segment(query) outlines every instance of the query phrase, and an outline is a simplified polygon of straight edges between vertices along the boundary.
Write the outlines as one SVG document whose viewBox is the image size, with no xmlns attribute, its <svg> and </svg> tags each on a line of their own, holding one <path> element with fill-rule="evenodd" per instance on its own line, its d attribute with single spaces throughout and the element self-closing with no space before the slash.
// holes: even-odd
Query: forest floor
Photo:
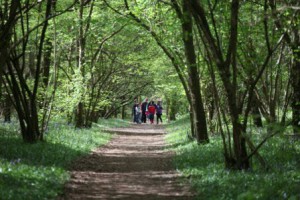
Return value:
<svg viewBox="0 0 300 200">
<path fill-rule="evenodd" d="M 108 130 L 111 132 L 117 133 L 116 137 L 108 144 L 100 148 L 96 149 L 90 154 L 75 161 L 71 169 L 71 180 L 65 185 L 64 194 L 58 199 L 118 199 L 143 200 L 170 199 L 174 200 L 181 199 L 186 200 L 193 199 L 193 193 L 188 183 L 181 178 L 179 173 L 175 170 L 172 164 L 172 158 L 175 153 L 165 150 L 166 146 L 164 139 L 165 132 L 163 126 L 157 125 L 142 124 L 140 125 L 133 125 L 129 128 L 120 128 Z"/>
</svg>

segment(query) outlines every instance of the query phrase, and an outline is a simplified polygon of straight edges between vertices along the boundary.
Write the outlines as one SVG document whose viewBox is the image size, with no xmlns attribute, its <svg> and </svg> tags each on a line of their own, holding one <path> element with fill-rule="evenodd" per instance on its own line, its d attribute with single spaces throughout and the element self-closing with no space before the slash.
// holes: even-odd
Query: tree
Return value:
<svg viewBox="0 0 300 200">
<path fill-rule="evenodd" d="M 23 138 L 26 142 L 35 142 L 40 139 L 42 141 L 42 134 L 39 129 L 38 118 L 37 103 L 36 101 L 37 97 L 40 74 L 42 53 L 46 31 L 48 26 L 48 19 L 50 15 L 52 4 L 51 0 L 47 1 L 45 16 L 45 22 L 42 27 L 40 38 L 35 71 L 33 87 L 31 90 L 29 87 L 28 82 L 26 82 L 23 72 L 24 70 L 24 59 L 23 62 L 23 67 L 19 59 L 25 56 L 26 43 L 27 38 L 24 31 L 22 32 L 23 34 L 21 40 L 23 40 L 23 51 L 19 54 L 16 48 L 11 50 L 7 54 L 10 59 L 6 61 L 6 65 L 7 69 L 5 69 L 4 74 L 7 84 L 13 95 L 14 99 L 14 106 L 18 114 L 22 134 Z M 21 16 L 24 9 L 29 6 L 28 3 L 24 5 L 18 4 L 18 17 Z M 15 38 L 19 38 L 15 28 L 13 33 Z M 26 19 L 21 18 L 21 24 L 24 25 Z"/>
<path fill-rule="evenodd" d="M 300 74 L 300 37 L 299 28 L 300 24 L 299 19 L 299 9 L 300 2 L 294 0 L 284 3 L 281 2 L 277 3 L 273 0 L 269 0 L 268 3 L 272 10 L 272 15 L 275 20 L 276 27 L 279 29 L 282 34 L 284 34 L 284 39 L 291 49 L 292 53 L 292 66 L 290 74 L 291 74 L 291 83 L 293 90 L 292 101 L 291 105 L 293 114 L 292 123 L 294 130 L 294 134 L 300 134 Z"/>
<path fill-rule="evenodd" d="M 1 39 L 4 39 L 5 44 L 1 45 L 1 57 L 5 57 L 2 67 L 5 62 L 5 68 L 1 68 L 3 75 L 1 77 L 9 94 L 12 94 L 13 98 L 12 102 L 18 115 L 23 140 L 27 142 L 33 143 L 39 140 L 43 140 L 43 128 L 40 128 L 39 124 L 38 107 L 38 99 L 39 87 L 41 80 L 42 58 L 46 34 L 49 23 L 48 22 L 52 16 L 51 11 L 55 2 L 49 0 L 44 3 L 35 2 L 31 3 L 28 1 L 24 2 L 12 1 L 5 1 L 2 7 L 7 8 L 9 4 L 11 8 L 9 19 L 2 34 Z M 26 64 L 26 58 L 28 47 L 29 49 L 30 36 L 35 30 L 38 36 L 39 36 L 36 41 L 36 57 L 33 66 Z M 32 19 L 28 13 L 33 11 L 35 8 L 43 16 L 41 23 L 39 17 L 36 26 L 30 23 Z M 7 21 L 4 13 L 9 14 L 5 10 L 2 16 L 4 16 L 3 22 Z M 61 14 L 67 11 L 62 11 Z M 42 26 L 41 30 L 38 29 Z"/>
<path fill-rule="evenodd" d="M 249 113 L 259 101 L 258 83 L 262 78 L 263 74 L 272 79 L 274 73 L 272 73 L 273 58 L 278 55 L 279 62 L 283 51 L 277 53 L 278 47 L 282 45 L 282 36 L 271 31 L 272 21 L 267 20 L 268 15 L 266 6 L 246 2 L 242 3 L 237 0 L 230 3 L 215 1 L 214 3 L 210 1 L 206 4 L 191 0 L 190 5 L 191 11 L 198 29 L 200 39 L 203 43 L 204 49 L 202 55 L 205 59 L 209 67 L 214 87 L 214 95 L 217 106 L 219 124 L 220 124 L 223 141 L 225 158 L 225 164 L 227 168 L 242 169 L 246 169 L 250 167 L 249 158 L 256 155 L 264 167 L 266 163 L 257 151 L 267 139 L 255 147 L 247 134 L 247 128 Z M 270 89 L 272 98 L 268 103 L 270 107 L 270 115 L 274 117 L 274 102 L 278 103 L 278 93 L 280 92 L 278 88 L 279 71 L 271 83 L 265 85 Z M 222 96 L 217 93 L 224 92 L 215 85 L 220 77 L 226 98 L 225 108 L 219 107 L 223 103 Z M 227 123 L 227 112 L 229 113 L 232 130 L 232 135 Z M 259 15 L 251 13 L 254 7 L 253 4 L 258 10 L 262 10 Z M 227 128 L 227 135 L 222 129 L 222 118 Z M 214 71 L 214 66 L 216 66 L 218 72 L 216 77 Z M 248 155 L 246 143 L 251 151 Z M 275 130 L 275 133 L 271 133 L 267 138 L 277 133 Z M 253 20 L 252 16 L 254 16 L 259 20 Z M 272 71 L 265 71 L 269 67 Z M 231 136 L 234 140 L 231 144 Z M 257 42 L 252 39 L 256 37 Z M 274 36 L 270 39 L 271 33 Z M 230 147 L 233 146 L 233 153 Z"/>
<path fill-rule="evenodd" d="M 186 13 L 185 7 L 181 9 L 175 0 L 170 3 L 159 2 L 153 6 L 153 12 L 155 13 L 149 15 L 148 19 L 143 19 L 140 13 L 144 13 L 138 2 L 133 3 L 126 0 L 124 2 L 125 9 L 124 14 L 114 8 L 105 0 L 106 5 L 116 12 L 134 21 L 148 32 L 172 63 L 182 84 L 192 111 L 191 120 L 191 129 L 193 134 L 199 143 L 206 143 L 209 141 L 206 124 L 206 119 L 201 94 L 198 69 L 198 66 L 195 59 L 195 54 L 194 50 L 189 48 L 193 47 L 192 25 L 189 17 L 185 18 L 185 16 L 182 12 Z M 171 44 L 165 42 L 166 33 L 171 27 L 162 28 L 164 24 L 172 24 L 179 25 L 180 35 L 184 42 L 177 48 L 170 48 Z M 162 16 L 156 15 L 155 10 L 166 10 L 167 7 L 161 6 L 165 4 L 172 7 L 170 8 L 177 13 L 177 18 L 174 19 L 173 13 L 171 16 L 171 21 L 166 21 L 166 15 Z M 152 2 L 146 2 L 149 7 Z M 150 24 L 147 24 L 147 21 L 152 20 Z M 184 51 L 179 50 L 177 49 L 184 48 Z M 185 66 L 187 67 L 187 71 L 185 71 Z M 162 29 L 162 32 L 158 31 Z"/>
<path fill-rule="evenodd" d="M 242 134 L 242 125 L 239 120 L 239 116 L 237 100 L 237 84 L 236 69 L 237 65 L 236 61 L 238 29 L 239 0 L 233 0 L 231 3 L 231 12 L 229 32 L 229 38 L 227 47 L 227 51 L 224 58 L 221 48 L 216 41 L 218 41 L 213 35 L 206 16 L 204 7 L 197 1 L 190 1 L 189 6 L 199 30 L 201 35 L 203 34 L 203 41 L 209 53 L 211 53 L 212 57 L 215 61 L 217 67 L 226 92 L 230 116 L 233 129 L 234 152 L 234 156 L 226 151 L 225 150 L 226 167 L 231 168 L 246 169 L 250 167 L 247 159 L 246 141 Z"/>
</svg>

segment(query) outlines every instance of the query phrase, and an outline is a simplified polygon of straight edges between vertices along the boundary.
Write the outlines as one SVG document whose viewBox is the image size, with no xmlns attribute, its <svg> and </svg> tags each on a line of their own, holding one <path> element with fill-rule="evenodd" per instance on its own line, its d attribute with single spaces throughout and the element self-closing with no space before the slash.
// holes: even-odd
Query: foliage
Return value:
<svg viewBox="0 0 300 200">
<path fill-rule="evenodd" d="M 211 142 L 204 146 L 198 146 L 195 141 L 190 141 L 186 136 L 188 121 L 186 117 L 169 125 L 167 129 L 169 133 L 166 137 L 167 141 L 171 144 L 171 149 L 177 152 L 174 162 L 176 167 L 191 183 L 193 187 L 198 194 L 196 199 L 298 199 L 300 196 L 299 192 L 300 170 L 300 146 L 299 141 L 292 141 L 284 136 L 271 138 L 263 147 L 260 152 L 270 165 L 270 169 L 266 171 L 260 168 L 255 158 L 252 161 L 256 167 L 248 171 L 235 171 L 225 170 L 222 152 L 222 142 L 219 135 L 211 136 Z M 258 134 L 257 137 L 261 139 L 262 136 Z"/>
<path fill-rule="evenodd" d="M 90 28 L 85 32 L 84 41 L 84 52 L 83 69 L 78 67 L 77 59 L 78 53 L 73 50 L 77 48 L 76 43 L 79 40 L 78 31 L 81 25 L 76 13 L 69 14 L 66 19 L 58 19 L 57 24 L 62 34 L 57 35 L 58 46 L 61 57 L 61 67 L 64 73 L 60 75 L 60 83 L 56 93 L 58 97 L 55 101 L 55 115 L 72 115 L 79 102 L 83 102 L 87 115 L 97 113 L 97 115 L 92 117 L 96 121 L 98 117 L 111 117 L 114 110 L 126 105 L 135 97 L 143 93 L 147 93 L 149 89 L 143 90 L 144 85 L 148 85 L 152 88 L 153 79 L 150 71 L 151 65 L 146 58 L 157 53 L 152 50 L 153 45 L 148 45 L 149 39 L 139 34 L 139 29 L 130 25 L 123 19 L 119 16 L 113 14 L 103 6 L 101 2 L 93 2 L 93 11 L 90 20 L 88 16 L 89 10 L 91 5 L 84 7 L 83 20 L 83 25 Z M 63 47 L 68 47 L 66 52 Z"/>
<path fill-rule="evenodd" d="M 106 143 L 111 139 L 112 135 L 101 131 L 98 126 L 105 128 L 118 126 L 125 126 L 129 124 L 120 120 L 110 120 L 108 121 L 103 121 L 89 129 L 74 129 L 72 125 L 65 125 L 65 122 L 52 122 L 45 137 L 46 142 L 39 142 L 35 144 L 28 144 L 23 142 L 19 135 L 8 132 L 0 134 L 0 189 L 1 199 L 50 199 L 54 199 L 62 190 L 63 185 L 69 178 L 69 174 L 67 170 L 73 160 L 87 153 L 92 149 Z"/>
<path fill-rule="evenodd" d="M 131 112 L 133 99 L 145 97 L 163 100 L 163 106 L 169 120 L 174 120 L 194 109 L 186 98 L 193 87 L 201 81 L 201 88 L 197 88 L 197 92 L 201 91 L 209 127 L 212 133 L 223 133 L 224 144 L 218 135 L 213 137 L 210 145 L 199 147 L 185 137 L 191 134 L 191 126 L 186 119 L 180 119 L 173 130 L 179 134 L 170 141 L 185 158 L 178 158 L 178 167 L 191 177 L 204 196 L 213 194 L 214 189 L 224 193 L 224 198 L 267 198 L 267 191 L 274 194 L 273 198 L 286 198 L 295 196 L 295 182 L 299 180 L 299 143 L 290 143 L 282 133 L 267 141 L 258 151 L 271 167 L 267 173 L 259 169 L 260 164 L 253 158 L 251 165 L 253 171 L 236 173 L 223 170 L 222 145 L 227 145 L 230 155 L 245 156 L 226 160 L 243 161 L 249 152 L 253 152 L 254 146 L 250 151 L 251 143 L 258 144 L 266 136 L 277 132 L 272 124 L 280 124 L 291 132 L 289 125 L 299 126 L 300 71 L 299 60 L 299 2 L 295 0 L 289 1 L 213 1 L 178 1 L 127 0 L 79 1 L 74 0 L 58 1 L 22 1 L 6 0 L 0 2 L 0 100 L 0 114 L 6 115 L 13 103 L 21 124 L 34 130 L 23 129 L 23 133 L 32 134 L 39 129 L 42 134 L 36 133 L 41 140 L 46 129 L 45 142 L 26 146 L 14 135 L 1 134 L 1 151 L 3 166 L 0 171 L 1 177 L 9 182 L 9 178 L 2 176 L 3 171 L 13 178 L 17 168 L 24 174 L 19 174 L 16 180 L 25 187 L 28 176 L 32 175 L 30 162 L 34 163 L 37 174 L 63 174 L 44 183 L 39 179 L 36 185 L 52 188 L 55 181 L 62 182 L 66 178 L 64 169 L 72 159 L 98 144 L 102 143 L 94 133 L 95 129 L 87 130 L 75 130 L 60 119 L 66 119 L 71 124 L 78 115 L 79 105 L 83 105 L 80 113 L 85 121 L 84 128 L 93 125 L 103 130 L 108 126 L 121 126 L 126 125 L 121 121 L 103 119 Z M 185 42 L 192 34 L 195 50 L 197 70 L 190 74 L 187 60 Z M 185 33 L 181 26 L 189 15 L 193 15 L 192 28 Z M 0 132 L 20 131 L 14 122 L 1 128 Z M 255 119 L 258 126 L 265 126 L 261 130 L 248 128 Z M 267 188 L 262 185 L 275 179 L 276 174 L 280 179 Z M 203 12 L 195 6 L 185 7 L 185 2 L 190 2 L 203 8 Z M 236 192 L 231 188 L 230 180 L 235 183 Z M 9 197 L 13 181 L 5 194 Z M 51 5 L 50 12 L 46 16 L 47 5 Z M 249 140 L 245 143 L 243 135 L 249 136 Z M 190 83 L 191 77 L 198 78 L 195 82 Z M 242 147 L 248 151 L 236 153 Z M 59 154 L 56 148 L 66 153 Z M 224 177 L 217 183 L 218 176 Z M 20 188 L 26 195 L 27 189 Z M 47 129 L 50 116 L 52 121 Z M 79 141 L 73 141 L 72 137 L 76 137 Z M 198 159 L 201 155 L 205 163 Z M 196 178 L 200 173 L 203 179 Z M 203 20 L 207 21 L 207 26 L 203 24 Z M 230 35 L 236 31 L 236 37 Z M 33 138 L 30 142 L 35 142 L 37 138 Z M 40 154 L 45 150 L 45 157 Z M 255 187 L 259 191 L 254 194 Z M 283 188 L 276 192 L 277 187 Z M 200 97 L 194 102 L 200 102 Z M 100 124 L 95 124 L 99 118 Z M 24 112 L 27 117 L 23 120 Z"/>
</svg>

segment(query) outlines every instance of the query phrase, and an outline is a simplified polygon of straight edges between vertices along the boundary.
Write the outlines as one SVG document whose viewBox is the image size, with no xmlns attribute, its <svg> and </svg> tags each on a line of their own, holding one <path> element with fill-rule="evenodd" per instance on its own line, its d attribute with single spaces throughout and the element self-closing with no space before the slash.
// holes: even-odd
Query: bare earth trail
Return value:
<svg viewBox="0 0 300 200">
<path fill-rule="evenodd" d="M 73 165 L 71 175 L 71 180 L 65 186 L 65 194 L 58 199 L 114 199 L 147 200 L 166 199 L 179 200 L 177 199 L 187 200 L 192 199 L 193 194 L 187 184 L 183 184 L 179 174 L 172 167 L 172 159 L 174 153 L 163 150 L 166 146 L 163 138 L 165 133 L 162 126 L 144 124 L 140 125 L 134 125 L 129 128 L 122 128 L 109 130 L 118 134 L 111 142 L 104 146 L 95 150 L 89 155 L 78 160 Z"/>
</svg>

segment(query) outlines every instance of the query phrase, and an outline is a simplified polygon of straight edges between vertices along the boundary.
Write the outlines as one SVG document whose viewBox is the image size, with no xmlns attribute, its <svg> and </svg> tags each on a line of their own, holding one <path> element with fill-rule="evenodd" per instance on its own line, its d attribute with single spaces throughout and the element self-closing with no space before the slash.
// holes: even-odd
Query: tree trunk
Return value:
<svg viewBox="0 0 300 200">
<path fill-rule="evenodd" d="M 22 137 L 24 141 L 30 143 L 34 143 L 42 139 L 41 134 L 39 129 L 38 118 L 38 114 L 36 108 L 36 102 L 34 98 L 28 94 L 21 92 L 24 88 L 28 87 L 24 81 L 22 76 L 19 76 L 20 82 L 20 87 L 15 76 L 14 72 L 10 63 L 8 62 L 7 64 L 9 72 L 10 80 L 8 78 L 8 74 L 6 80 L 11 82 L 9 85 L 12 87 L 10 88 L 14 98 L 14 105 L 17 112 L 21 129 L 21 131 Z M 18 69 L 19 66 L 15 63 L 13 64 L 16 64 L 15 69 Z"/>
<path fill-rule="evenodd" d="M 117 118 L 118 117 L 118 113 L 119 109 L 117 109 L 113 108 L 115 109 L 114 114 L 114 118 Z"/>
<path fill-rule="evenodd" d="M 83 119 L 84 113 L 83 114 L 84 110 L 84 107 L 82 102 L 79 102 L 77 106 L 76 115 L 75 117 L 76 121 L 76 128 L 83 128 L 84 126 L 84 117 Z"/>
<path fill-rule="evenodd" d="M 92 127 L 92 123 L 97 123 L 99 117 L 98 116 L 98 112 L 97 112 L 93 110 L 91 111 L 90 112 L 88 116 L 86 114 L 85 120 L 86 120 L 84 125 L 86 128 L 90 128 Z"/>
<path fill-rule="evenodd" d="M 249 159 L 248 161 L 247 156 L 246 141 L 242 134 L 244 131 L 242 125 L 239 121 L 239 117 L 238 108 L 237 104 L 236 93 L 233 89 L 234 87 L 230 84 L 230 80 L 228 76 L 223 76 L 227 73 L 223 73 L 222 79 L 225 87 L 227 99 L 228 100 L 229 110 L 232 123 L 232 129 L 234 153 L 234 157 L 225 160 L 231 162 L 226 164 L 227 167 L 233 169 L 248 169 L 250 166 Z"/>
<path fill-rule="evenodd" d="M 190 123 L 191 129 L 191 135 L 195 140 L 196 138 L 194 124 L 194 116 L 190 105 L 189 110 Z"/>
<path fill-rule="evenodd" d="M 175 100 L 171 97 L 169 100 L 168 111 L 167 110 L 168 114 L 168 120 L 171 121 L 175 121 L 176 119 L 176 115 L 177 111 L 176 108 L 176 104 Z"/>
<path fill-rule="evenodd" d="M 296 134 L 300 135 L 300 50 L 298 49 L 293 49 L 293 63 L 291 75 L 292 77 L 292 86 L 293 90 L 292 103 L 292 122 L 294 134 Z M 299 44 L 298 47 L 299 49 Z"/>
<path fill-rule="evenodd" d="M 126 106 L 122 106 L 122 117 L 121 115 L 122 120 L 124 120 L 126 116 L 125 107 Z"/>
<path fill-rule="evenodd" d="M 11 122 L 11 109 L 12 105 L 11 100 L 9 96 L 9 94 L 5 94 L 4 97 L 4 106 L 3 110 L 4 118 L 4 122 L 9 123 Z"/>
<path fill-rule="evenodd" d="M 51 58 L 52 46 L 53 46 L 51 41 L 50 38 L 47 38 L 45 41 L 45 50 L 43 58 L 44 57 L 43 76 L 42 78 L 43 82 L 43 86 L 46 87 L 48 86 L 49 77 L 50 73 Z"/>
<path fill-rule="evenodd" d="M 263 127 L 263 125 L 261 115 L 258 107 L 254 107 L 252 111 L 253 115 L 254 125 L 257 127 Z"/>
<path fill-rule="evenodd" d="M 272 100 L 269 102 L 269 117 L 268 115 L 269 119 L 269 123 L 273 123 L 276 122 L 276 102 Z"/>
<path fill-rule="evenodd" d="M 183 39 L 185 51 L 185 55 L 188 68 L 188 84 L 190 89 L 191 103 L 191 107 L 193 116 L 194 132 L 198 143 L 205 143 L 209 142 L 206 120 L 203 103 L 202 101 L 201 90 L 199 75 L 196 58 L 195 49 L 193 42 L 194 41 L 193 36 L 193 26 L 191 12 L 189 8 L 190 7 L 189 3 L 185 0 L 183 0 L 183 8 L 182 23 Z"/>
<path fill-rule="evenodd" d="M 23 125 L 21 127 L 22 136 L 24 141 L 30 143 L 34 143 L 38 141 L 40 137 L 40 133 L 39 128 L 37 121 L 38 121 L 37 115 L 33 116 L 33 114 L 29 119 L 28 121 L 27 119 L 25 124 L 25 120 L 22 120 Z"/>
<path fill-rule="evenodd" d="M 84 27 L 83 20 L 84 4 L 84 0 L 80 0 L 79 17 L 79 24 L 80 22 L 79 30 L 79 34 L 77 44 L 78 42 L 78 67 L 80 70 L 80 75 L 84 77 L 85 73 L 85 68 L 84 64 L 85 60 L 85 46 Z M 82 93 L 81 98 L 80 96 L 81 99 L 77 106 L 77 110 L 75 120 L 76 118 L 76 128 L 83 128 L 84 126 L 84 104 L 82 101 L 84 97 Z"/>
<path fill-rule="evenodd" d="M 254 124 L 256 127 L 263 127 L 263 125 L 261 115 L 259 108 L 258 102 L 257 102 L 258 100 L 256 96 L 254 94 L 252 108 L 252 112 L 253 116 Z"/>
</svg>

